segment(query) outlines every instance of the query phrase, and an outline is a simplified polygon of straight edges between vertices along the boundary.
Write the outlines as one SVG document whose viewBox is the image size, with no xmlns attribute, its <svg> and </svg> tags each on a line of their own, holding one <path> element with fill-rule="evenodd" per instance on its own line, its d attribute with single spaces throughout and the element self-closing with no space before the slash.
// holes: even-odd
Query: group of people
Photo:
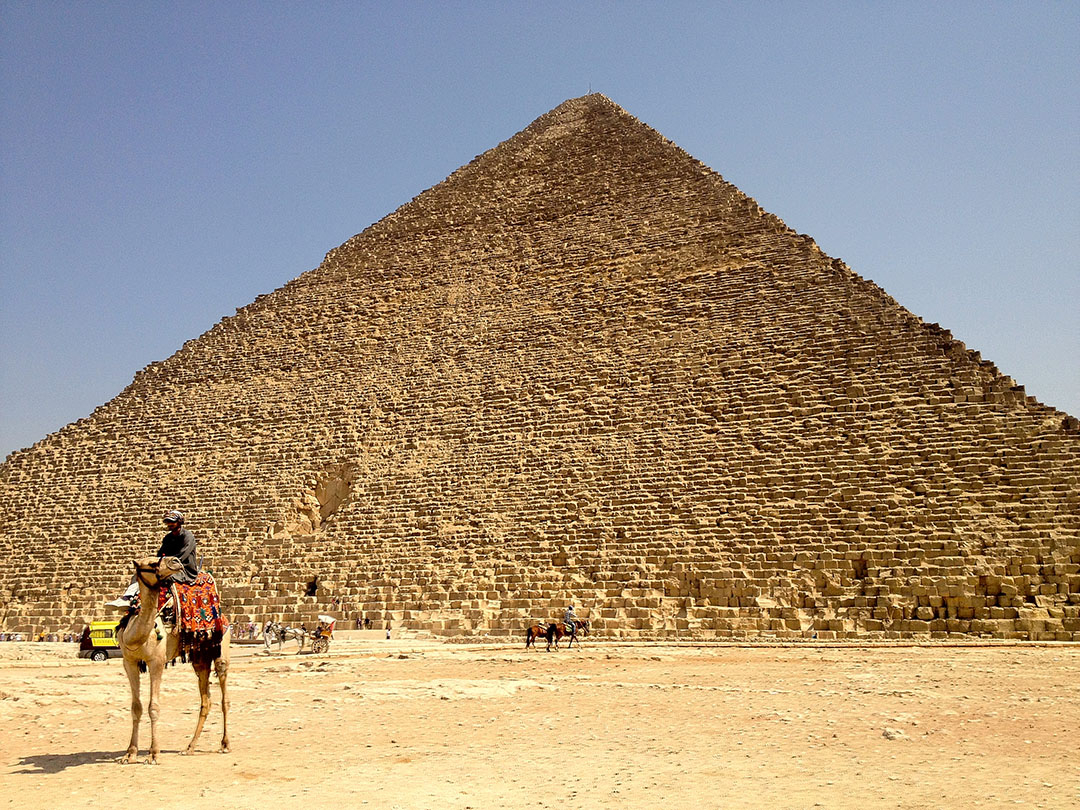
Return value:
<svg viewBox="0 0 1080 810">
<path fill-rule="evenodd" d="M 75 633 L 63 633 L 65 634 L 40 632 L 35 636 L 32 634 L 25 635 L 20 632 L 0 632 L 0 642 L 18 642 L 25 641 L 48 642 L 62 642 L 67 643 L 79 641 L 79 635 Z"/>
</svg>

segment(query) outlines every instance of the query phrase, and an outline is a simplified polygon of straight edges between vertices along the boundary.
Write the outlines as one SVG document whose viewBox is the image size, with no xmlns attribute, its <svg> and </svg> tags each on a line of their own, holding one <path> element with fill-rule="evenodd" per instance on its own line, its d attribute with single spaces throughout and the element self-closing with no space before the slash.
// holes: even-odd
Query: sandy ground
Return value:
<svg viewBox="0 0 1080 810">
<path fill-rule="evenodd" d="M 220 693 L 213 683 L 214 708 L 194 757 L 180 756 L 195 726 L 198 690 L 190 668 L 180 664 L 166 671 L 160 729 L 163 752 L 159 766 L 116 764 L 130 731 L 128 686 L 119 659 L 100 664 L 73 658 L 74 645 L 0 643 L 0 808 L 141 807 L 147 798 L 166 807 L 223 808 L 595 808 L 831 808 L 1080 807 L 1080 646 L 919 647 L 679 646 L 587 643 L 580 651 L 525 651 L 522 646 L 338 640 L 324 656 L 262 653 L 258 647 L 236 647 L 229 681 L 231 754 L 215 753 L 221 737 Z M 149 721 L 144 717 L 141 744 L 149 744 Z"/>
</svg>

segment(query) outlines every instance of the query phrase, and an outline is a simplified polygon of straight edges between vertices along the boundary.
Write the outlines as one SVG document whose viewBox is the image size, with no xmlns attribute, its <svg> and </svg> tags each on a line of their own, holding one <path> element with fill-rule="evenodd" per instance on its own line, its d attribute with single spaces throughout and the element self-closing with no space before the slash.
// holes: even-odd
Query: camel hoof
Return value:
<svg viewBox="0 0 1080 810">
<path fill-rule="evenodd" d="M 190 747 L 182 751 L 181 754 L 183 756 L 189 756 L 194 754 L 195 752 L 194 748 Z"/>
<path fill-rule="evenodd" d="M 230 753 L 230 749 L 228 745 L 224 745 L 219 749 L 219 753 L 225 754 Z"/>
<path fill-rule="evenodd" d="M 122 765 L 132 764 L 136 762 L 136 756 L 131 754 L 126 754 L 118 758 L 117 762 Z"/>
<path fill-rule="evenodd" d="M 150 765 L 159 765 L 158 760 L 156 755 L 152 755 L 143 761 L 143 764 Z"/>
</svg>

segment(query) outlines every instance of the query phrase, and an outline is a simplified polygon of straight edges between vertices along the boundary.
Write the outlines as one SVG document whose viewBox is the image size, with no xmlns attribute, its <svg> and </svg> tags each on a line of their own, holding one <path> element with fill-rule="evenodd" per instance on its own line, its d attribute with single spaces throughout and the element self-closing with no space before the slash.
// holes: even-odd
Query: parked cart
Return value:
<svg viewBox="0 0 1080 810">
<path fill-rule="evenodd" d="M 326 652 L 329 648 L 332 639 L 336 621 L 336 618 L 326 615 L 318 615 L 318 623 L 312 635 L 312 653 L 319 654 Z"/>
</svg>

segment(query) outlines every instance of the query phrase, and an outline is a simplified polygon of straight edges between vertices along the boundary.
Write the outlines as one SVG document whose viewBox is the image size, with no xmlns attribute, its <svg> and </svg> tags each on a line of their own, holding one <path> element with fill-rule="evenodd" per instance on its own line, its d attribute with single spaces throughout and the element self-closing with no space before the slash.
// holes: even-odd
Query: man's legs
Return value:
<svg viewBox="0 0 1080 810">
<path fill-rule="evenodd" d="M 107 606 L 114 607 L 125 611 L 130 608 L 132 602 L 139 589 L 137 582 L 133 577 L 128 587 L 122 595 L 116 599 L 106 603 Z"/>
</svg>

